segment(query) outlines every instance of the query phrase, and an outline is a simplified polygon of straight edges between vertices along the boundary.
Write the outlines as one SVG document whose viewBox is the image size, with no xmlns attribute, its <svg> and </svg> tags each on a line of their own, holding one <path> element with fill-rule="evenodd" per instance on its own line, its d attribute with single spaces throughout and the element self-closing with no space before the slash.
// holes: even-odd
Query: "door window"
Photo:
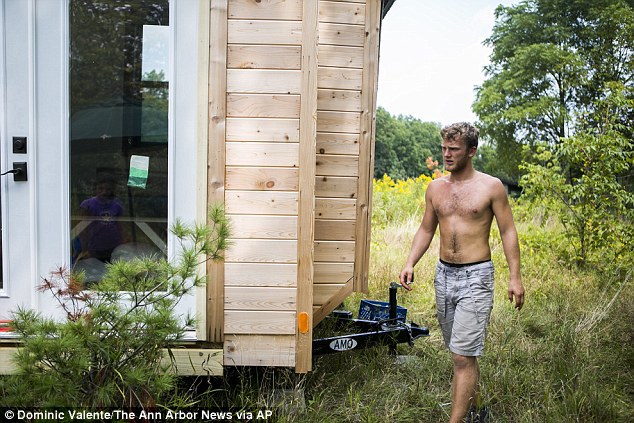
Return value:
<svg viewBox="0 0 634 423">
<path fill-rule="evenodd" d="M 72 262 L 76 270 L 84 270 L 88 282 L 99 282 L 108 262 L 148 254 L 166 255 L 168 231 L 168 119 L 170 34 L 169 29 L 169 1 L 70 0 L 70 79 L 69 83 L 70 123 L 70 205 Z"/>
</svg>

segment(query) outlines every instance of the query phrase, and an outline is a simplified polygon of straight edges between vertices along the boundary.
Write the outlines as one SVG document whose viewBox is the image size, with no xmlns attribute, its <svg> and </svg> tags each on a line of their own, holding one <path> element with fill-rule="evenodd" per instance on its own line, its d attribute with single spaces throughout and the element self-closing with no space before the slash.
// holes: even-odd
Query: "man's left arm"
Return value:
<svg viewBox="0 0 634 423">
<path fill-rule="evenodd" d="M 521 309 L 524 302 L 524 290 L 521 278 L 520 267 L 520 253 L 518 237 L 507 195 L 502 183 L 497 179 L 493 189 L 492 208 L 500 233 L 502 241 L 504 253 L 509 267 L 510 275 L 510 279 L 508 289 L 508 297 L 511 302 L 515 301 L 515 308 Z"/>
</svg>

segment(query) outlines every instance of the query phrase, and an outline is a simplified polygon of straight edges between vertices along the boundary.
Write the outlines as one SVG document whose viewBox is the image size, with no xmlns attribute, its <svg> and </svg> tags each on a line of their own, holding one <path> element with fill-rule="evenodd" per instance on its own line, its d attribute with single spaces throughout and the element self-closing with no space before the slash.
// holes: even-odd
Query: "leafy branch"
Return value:
<svg viewBox="0 0 634 423">
<path fill-rule="evenodd" d="M 56 268 L 39 286 L 38 291 L 49 291 L 65 313 L 65 320 L 59 321 L 45 317 L 30 309 L 19 309 L 13 313 L 13 330 L 21 337 L 22 346 L 14 358 L 20 374 L 10 378 L 6 388 L 8 405 L 95 407 L 117 406 L 122 407 L 153 407 L 173 386 L 175 377 L 162 362 L 164 351 L 177 342 L 194 322 L 192 317 L 175 315 L 176 307 L 183 297 L 192 294 L 196 288 L 206 283 L 206 278 L 198 273 L 200 266 L 210 260 L 221 260 L 223 251 L 228 247 L 229 226 L 221 208 L 210 208 L 208 225 L 187 225 L 179 220 L 171 228 L 179 246 L 173 259 L 153 256 L 117 261 L 107 265 L 103 279 L 88 290 L 82 274 L 65 267 Z"/>
</svg>

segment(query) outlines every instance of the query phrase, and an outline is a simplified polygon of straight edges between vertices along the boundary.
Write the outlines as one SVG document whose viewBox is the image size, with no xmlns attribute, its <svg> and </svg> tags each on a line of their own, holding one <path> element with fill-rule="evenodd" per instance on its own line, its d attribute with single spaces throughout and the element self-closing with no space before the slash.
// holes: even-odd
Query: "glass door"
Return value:
<svg viewBox="0 0 634 423">
<path fill-rule="evenodd" d="M 98 283 L 108 261 L 150 254 L 171 258 L 177 254 L 177 244 L 169 232 L 170 223 L 177 217 L 188 223 L 205 219 L 206 197 L 196 195 L 206 189 L 206 167 L 196 151 L 206 151 L 199 131 L 198 108 L 205 104 L 197 97 L 206 91 L 206 81 L 197 74 L 205 65 L 199 62 L 199 16 L 204 2 L 156 0 L 69 0 L 60 2 L 45 0 L 0 0 L 0 95 L 0 136 L 4 143 L 2 152 L 7 153 L 6 139 L 16 136 L 27 138 L 27 153 L 17 156 L 10 152 L 1 163 L 3 169 L 14 161 L 27 162 L 28 182 L 13 182 L 11 177 L 0 180 L 4 247 L 4 277 L 0 291 L 0 321 L 18 307 L 29 307 L 48 315 L 61 315 L 60 309 L 48 293 L 36 291 L 41 279 L 60 266 L 71 265 L 86 271 L 90 283 Z M 204 294 L 198 310 L 195 295 L 182 299 L 178 314 L 194 313 L 204 318 Z"/>
<path fill-rule="evenodd" d="M 70 78 L 69 89 L 70 111 L 70 203 L 72 262 L 75 269 L 84 271 L 88 282 L 95 283 L 101 279 L 107 262 L 144 255 L 161 256 L 167 255 L 169 165 L 168 161 L 170 24 L 168 0 L 140 1 L 106 1 L 70 0 Z"/>
</svg>

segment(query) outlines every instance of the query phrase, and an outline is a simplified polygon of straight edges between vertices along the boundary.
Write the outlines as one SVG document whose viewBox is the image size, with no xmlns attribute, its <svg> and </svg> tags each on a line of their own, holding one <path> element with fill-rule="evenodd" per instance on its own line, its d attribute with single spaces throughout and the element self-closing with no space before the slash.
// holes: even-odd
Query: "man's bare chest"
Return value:
<svg viewBox="0 0 634 423">
<path fill-rule="evenodd" d="M 486 191 L 473 186 L 455 187 L 449 186 L 444 189 L 439 191 L 433 198 L 432 203 L 437 216 L 441 218 L 453 216 L 470 219 L 478 219 L 490 216 L 492 212 L 491 207 L 491 201 L 490 197 Z"/>
</svg>

